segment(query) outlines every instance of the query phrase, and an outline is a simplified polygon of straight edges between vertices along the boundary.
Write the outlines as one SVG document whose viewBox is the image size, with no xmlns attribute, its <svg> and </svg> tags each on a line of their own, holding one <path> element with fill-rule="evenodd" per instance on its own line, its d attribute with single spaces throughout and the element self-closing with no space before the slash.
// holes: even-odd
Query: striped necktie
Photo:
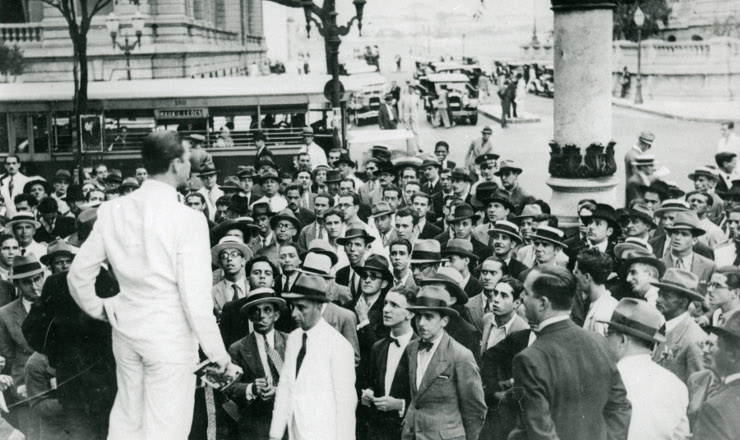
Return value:
<svg viewBox="0 0 740 440">
<path fill-rule="evenodd" d="M 282 359 L 279 353 L 268 343 L 266 338 L 264 338 L 264 348 L 266 353 L 268 357 L 268 364 L 270 368 L 270 372 L 273 377 L 273 381 L 274 383 L 278 382 L 280 374 L 282 367 Z"/>
</svg>

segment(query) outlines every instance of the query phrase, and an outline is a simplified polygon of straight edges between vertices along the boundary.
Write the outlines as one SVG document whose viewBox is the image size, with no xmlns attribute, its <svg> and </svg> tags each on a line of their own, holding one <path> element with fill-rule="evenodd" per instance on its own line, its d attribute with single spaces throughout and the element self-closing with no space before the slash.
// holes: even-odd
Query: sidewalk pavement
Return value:
<svg viewBox="0 0 740 440">
<path fill-rule="evenodd" d="M 498 104 L 486 104 L 478 106 L 478 112 L 491 119 L 498 122 L 501 122 L 501 105 L 497 103 Z M 540 118 L 538 116 L 524 112 L 518 112 L 518 118 L 507 118 L 507 124 L 534 123 L 540 122 Z"/>
<path fill-rule="evenodd" d="M 614 106 L 675 119 L 704 122 L 711 122 L 718 123 L 733 120 L 740 120 L 740 101 L 702 102 L 676 101 L 646 101 L 640 105 L 636 105 L 633 100 L 612 97 L 612 102 Z"/>
</svg>

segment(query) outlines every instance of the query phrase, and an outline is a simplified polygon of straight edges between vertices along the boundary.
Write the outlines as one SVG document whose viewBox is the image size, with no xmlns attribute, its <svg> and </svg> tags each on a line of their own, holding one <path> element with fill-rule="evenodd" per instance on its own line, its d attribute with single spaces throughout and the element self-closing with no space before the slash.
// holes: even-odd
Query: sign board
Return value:
<svg viewBox="0 0 740 440">
<path fill-rule="evenodd" d="M 325 98 L 330 102 L 332 102 L 333 84 L 333 80 L 330 80 L 325 84 L 323 93 Z M 345 89 L 342 83 L 338 79 L 339 85 L 339 97 L 340 101 L 345 100 Z"/>
<path fill-rule="evenodd" d="M 160 120 L 178 120 L 197 119 L 208 118 L 208 108 L 188 108 L 186 109 L 155 109 L 154 111 L 155 119 Z"/>
</svg>

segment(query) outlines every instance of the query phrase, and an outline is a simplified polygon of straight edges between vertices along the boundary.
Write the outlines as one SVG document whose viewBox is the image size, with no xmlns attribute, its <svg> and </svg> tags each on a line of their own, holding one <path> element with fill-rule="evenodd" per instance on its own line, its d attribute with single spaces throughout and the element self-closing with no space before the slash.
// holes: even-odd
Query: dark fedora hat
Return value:
<svg viewBox="0 0 740 440">
<path fill-rule="evenodd" d="M 241 189 L 239 178 L 235 176 L 227 176 L 224 180 L 223 184 L 219 186 L 222 190 L 226 189 L 227 190 L 233 190 L 237 191 Z"/>
<path fill-rule="evenodd" d="M 66 180 L 67 182 L 71 182 L 72 178 L 71 179 L 71 174 L 68 170 L 64 169 L 61 169 L 56 171 L 54 178 L 52 179 L 52 183 L 55 183 L 59 181 L 63 181 Z"/>
<path fill-rule="evenodd" d="M 458 317 L 459 313 L 455 309 L 451 308 L 448 299 L 451 295 L 445 289 L 437 286 L 423 286 L 420 290 L 417 295 L 413 306 L 408 306 L 407 310 L 414 312 L 427 311 L 433 311 L 451 317 Z"/>
<path fill-rule="evenodd" d="M 230 197 L 229 202 L 228 209 L 232 212 L 239 216 L 246 216 L 249 211 L 249 200 L 247 197 L 235 194 Z"/>
<path fill-rule="evenodd" d="M 464 290 L 463 282 L 464 280 L 461 274 L 456 270 L 450 267 L 440 267 L 435 275 L 419 281 L 422 287 L 434 284 L 443 284 L 451 297 L 456 297 L 456 305 L 465 305 L 468 301 L 468 297 Z"/>
<path fill-rule="evenodd" d="M 471 242 L 467 240 L 461 239 L 450 239 L 441 254 L 444 257 L 448 257 L 452 255 L 469 258 L 469 259 L 477 261 L 480 258 L 473 251 L 473 247 Z"/>
<path fill-rule="evenodd" d="M 239 313 L 247 316 L 252 308 L 260 304 L 271 303 L 278 307 L 279 311 L 284 311 L 287 305 L 285 300 L 277 296 L 272 288 L 262 287 L 263 288 L 251 289 L 247 295 L 245 304 L 241 307 Z"/>
<path fill-rule="evenodd" d="M 488 203 L 487 199 L 499 189 L 497 182 L 493 182 L 481 181 L 475 188 L 475 194 L 471 198 L 471 205 L 477 208 L 481 209 L 485 207 Z"/>
<path fill-rule="evenodd" d="M 668 290 L 687 296 L 691 301 L 696 300 L 703 301 L 704 297 L 698 292 L 699 283 L 699 279 L 697 275 L 689 271 L 673 268 L 668 268 L 660 281 L 650 281 L 650 284 L 662 289 Z"/>
<path fill-rule="evenodd" d="M 582 217 L 583 222 L 589 222 L 593 219 L 601 219 L 606 221 L 614 228 L 619 228 L 620 226 L 619 217 L 615 208 L 610 205 L 601 203 L 597 203 L 595 208 L 592 212 L 591 215 Z"/>
<path fill-rule="evenodd" d="M 213 227 L 210 231 L 211 239 L 211 243 L 217 243 L 220 239 L 224 237 L 227 232 L 231 230 L 239 230 L 243 233 L 245 241 L 259 232 L 260 228 L 254 222 L 251 217 L 243 217 L 235 219 L 227 219 Z"/>
<path fill-rule="evenodd" d="M 381 273 L 384 279 L 391 281 L 393 280 L 393 274 L 390 268 L 390 263 L 385 257 L 381 255 L 374 254 L 367 257 L 363 265 L 355 269 L 355 270 L 361 277 L 364 272 L 371 271 L 375 271 Z"/>
<path fill-rule="evenodd" d="M 343 179 L 341 175 L 341 171 L 337 170 L 329 169 L 326 173 L 326 183 L 330 183 L 341 182 Z"/>
<path fill-rule="evenodd" d="M 337 244 L 344 245 L 348 244 L 350 240 L 357 238 L 361 238 L 365 239 L 365 243 L 369 244 L 375 241 L 375 237 L 369 234 L 363 226 L 359 224 L 355 224 L 353 225 L 349 225 L 343 236 L 336 239 Z"/>
<path fill-rule="evenodd" d="M 289 292 L 282 293 L 282 297 L 289 300 L 296 299 L 304 299 L 324 303 L 330 302 L 330 298 L 327 295 L 328 285 L 325 279 L 319 274 L 314 275 L 306 273 L 302 273 L 293 284 Z"/>
<path fill-rule="evenodd" d="M 470 205 L 466 204 L 462 204 L 454 207 L 447 219 L 448 223 L 453 223 L 461 221 L 467 219 L 471 219 L 474 224 L 480 217 Z"/>
<path fill-rule="evenodd" d="M 661 201 L 669 198 L 670 194 L 670 190 L 669 185 L 665 182 L 661 180 L 656 180 L 649 185 L 641 185 L 640 189 L 643 194 L 646 192 L 652 192 L 657 193 Z"/>
<path fill-rule="evenodd" d="M 514 205 L 511 201 L 509 193 L 502 189 L 497 189 L 484 198 L 478 198 L 482 203 L 487 206 L 488 204 L 496 202 L 499 203 L 511 211 L 515 209 Z"/>
<path fill-rule="evenodd" d="M 636 250 L 627 250 L 622 253 L 623 262 L 619 269 L 618 274 L 621 279 L 626 279 L 626 275 L 630 267 L 634 264 L 643 264 L 651 266 L 658 270 L 659 277 L 661 277 L 665 274 L 666 268 L 665 264 L 659 259 L 654 256 L 651 252 L 646 250 L 642 251 Z"/>
<path fill-rule="evenodd" d="M 463 168 L 456 168 L 452 170 L 451 175 L 451 180 L 463 180 L 468 182 L 472 182 L 472 179 L 468 170 Z"/>
<path fill-rule="evenodd" d="M 335 166 L 342 163 L 346 163 L 352 167 L 356 166 L 356 162 L 352 160 L 348 154 L 342 153 L 344 154 L 340 154 L 340 158 L 335 161 Z"/>
<path fill-rule="evenodd" d="M 52 262 L 54 257 L 59 256 L 66 256 L 74 259 L 75 253 L 74 248 L 68 243 L 62 239 L 58 239 L 49 243 L 46 255 L 40 257 L 40 262 L 46 266 L 50 266 Z"/>
<path fill-rule="evenodd" d="M 272 216 L 269 220 L 271 228 L 275 229 L 276 225 L 279 221 L 284 220 L 288 221 L 292 224 L 294 228 L 299 229 L 301 226 L 301 224 L 291 209 L 287 208 Z"/>
<path fill-rule="evenodd" d="M 47 195 L 51 195 L 53 190 L 50 184 L 46 180 L 39 178 L 31 180 L 26 183 L 23 188 L 23 193 L 30 194 L 31 188 L 35 185 L 41 185 L 44 189 L 44 190 Z"/>
<path fill-rule="evenodd" d="M 510 160 L 504 160 L 499 164 L 499 168 L 495 175 L 500 176 L 506 171 L 510 171 L 518 175 L 524 171 L 515 165 L 514 161 Z"/>
<path fill-rule="evenodd" d="M 38 259 L 32 252 L 26 255 L 16 255 L 13 260 L 12 273 L 7 277 L 11 280 L 15 280 L 32 277 L 45 271 Z"/>
<path fill-rule="evenodd" d="M 253 166 L 239 166 L 237 171 L 237 175 L 240 179 L 243 178 L 254 178 L 256 174 L 256 171 Z"/>
<path fill-rule="evenodd" d="M 648 341 L 657 343 L 665 341 L 665 336 L 660 333 L 663 317 L 655 308 L 646 302 L 632 298 L 624 298 L 619 301 L 609 320 L 596 320 L 599 322 L 605 323 L 622 333 L 628 334 Z"/>
<path fill-rule="evenodd" d="M 122 174 L 119 170 L 113 169 L 108 174 L 106 178 L 106 182 L 117 183 L 121 183 L 123 179 Z"/>
<path fill-rule="evenodd" d="M 740 344 L 740 313 L 733 313 L 722 326 L 711 326 L 709 329 L 710 332 L 715 334 L 721 337 L 726 337 L 733 341 L 737 344 Z"/>
<path fill-rule="evenodd" d="M 264 141 L 266 140 L 266 135 L 261 131 L 254 131 L 253 134 L 253 138 L 255 142 L 259 140 Z"/>
<path fill-rule="evenodd" d="M 205 163 L 207 164 L 203 164 L 199 170 L 199 176 L 204 176 L 211 175 L 219 173 L 218 172 L 215 167 L 211 164 Z"/>
<path fill-rule="evenodd" d="M 273 180 L 279 183 L 281 180 L 277 172 L 270 170 L 262 174 L 261 174 L 257 181 L 261 184 L 268 180 Z"/>
<path fill-rule="evenodd" d="M 421 165 L 421 168 L 424 169 L 431 166 L 432 167 L 441 168 L 441 164 L 435 159 L 424 159 Z"/>
</svg>

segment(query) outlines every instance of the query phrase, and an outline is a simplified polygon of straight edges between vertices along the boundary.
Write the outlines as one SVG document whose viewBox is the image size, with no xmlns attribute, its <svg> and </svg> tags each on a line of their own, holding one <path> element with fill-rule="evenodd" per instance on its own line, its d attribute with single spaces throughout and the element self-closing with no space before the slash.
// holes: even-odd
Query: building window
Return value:
<svg viewBox="0 0 740 440">
<path fill-rule="evenodd" d="M 691 38 L 692 41 L 703 41 L 703 37 L 702 37 L 698 35 L 692 35 Z"/>
<path fill-rule="evenodd" d="M 676 40 L 677 40 L 675 35 L 670 35 L 667 37 L 667 41 L 670 42 L 676 42 Z"/>
</svg>

